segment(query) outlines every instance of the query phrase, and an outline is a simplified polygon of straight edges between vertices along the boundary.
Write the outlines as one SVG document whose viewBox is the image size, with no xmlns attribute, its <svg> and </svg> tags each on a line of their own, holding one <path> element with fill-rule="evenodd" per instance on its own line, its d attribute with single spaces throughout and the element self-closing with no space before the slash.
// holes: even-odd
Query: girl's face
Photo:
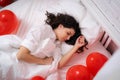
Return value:
<svg viewBox="0 0 120 80">
<path fill-rule="evenodd" d="M 67 28 L 65 27 L 61 24 L 60 24 L 57 29 L 54 30 L 56 35 L 57 39 L 58 40 L 62 42 L 63 42 L 70 39 L 75 33 L 75 32 L 73 28 Z"/>
</svg>

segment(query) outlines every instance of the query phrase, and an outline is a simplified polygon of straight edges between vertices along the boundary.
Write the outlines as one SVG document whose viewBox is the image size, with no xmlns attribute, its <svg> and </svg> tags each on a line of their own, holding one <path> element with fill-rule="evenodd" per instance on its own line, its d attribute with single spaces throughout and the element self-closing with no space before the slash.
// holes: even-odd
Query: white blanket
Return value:
<svg viewBox="0 0 120 80">
<path fill-rule="evenodd" d="M 0 42 L 4 42 L 2 43 L 0 43 L 0 74 L 1 72 L 0 76 L 0 80 L 26 80 L 26 79 L 28 80 L 32 78 L 34 76 L 39 75 L 45 78 L 50 75 L 50 74 L 55 72 L 57 70 L 57 66 L 59 59 L 60 61 L 61 55 L 58 53 L 60 53 L 59 49 L 55 49 L 53 57 L 54 57 L 54 60 L 52 64 L 50 65 L 43 65 L 31 64 L 24 62 L 18 61 L 16 58 L 16 53 L 18 52 L 18 48 L 20 47 L 21 40 L 17 37 L 14 35 L 7 35 L 5 36 L 1 36 L 0 38 Z M 54 74 L 57 75 L 57 74 L 58 73 Z"/>
</svg>

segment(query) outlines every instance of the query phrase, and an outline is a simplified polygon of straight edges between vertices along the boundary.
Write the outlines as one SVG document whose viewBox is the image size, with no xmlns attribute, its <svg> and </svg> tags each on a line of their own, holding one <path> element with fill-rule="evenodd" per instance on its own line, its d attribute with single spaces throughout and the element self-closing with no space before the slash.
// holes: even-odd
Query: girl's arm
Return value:
<svg viewBox="0 0 120 80">
<path fill-rule="evenodd" d="M 21 46 L 18 53 L 17 54 L 17 59 L 23 61 L 30 63 L 40 64 L 43 65 L 47 65 L 52 63 L 53 59 L 52 57 L 43 58 L 39 58 L 34 56 L 30 54 L 30 51 L 26 48 L 22 46 Z"/>
<path fill-rule="evenodd" d="M 74 53 L 76 53 L 78 49 L 84 45 L 85 44 L 85 40 L 83 36 L 79 36 L 81 37 L 78 37 L 75 44 L 71 50 L 62 57 L 58 65 L 58 68 L 61 68 L 62 67 L 70 60 Z"/>
</svg>

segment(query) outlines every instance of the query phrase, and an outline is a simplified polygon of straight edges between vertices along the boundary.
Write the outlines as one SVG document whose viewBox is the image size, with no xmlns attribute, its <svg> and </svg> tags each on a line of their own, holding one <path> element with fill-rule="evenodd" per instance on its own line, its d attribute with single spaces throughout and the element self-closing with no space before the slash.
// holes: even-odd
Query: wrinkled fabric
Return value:
<svg viewBox="0 0 120 80">
<path fill-rule="evenodd" d="M 57 70 L 57 66 L 59 61 L 61 58 L 61 43 L 55 41 L 55 36 L 50 26 L 43 25 L 41 25 L 45 27 L 42 27 L 34 28 L 29 31 L 27 37 L 24 39 L 23 40 L 21 39 L 15 35 L 10 35 L 0 36 L 0 42 L 4 42 L 2 43 L 0 43 L 0 79 L 3 80 L 27 80 L 32 78 L 33 76 L 38 75 L 39 75 L 45 78 L 52 73 L 53 73 Z M 28 48 L 31 52 L 31 54 L 37 57 L 39 57 L 43 58 L 53 56 L 54 60 L 52 64 L 50 65 L 44 65 L 30 64 L 25 62 L 19 61 L 16 59 L 16 55 L 21 45 Z"/>
</svg>

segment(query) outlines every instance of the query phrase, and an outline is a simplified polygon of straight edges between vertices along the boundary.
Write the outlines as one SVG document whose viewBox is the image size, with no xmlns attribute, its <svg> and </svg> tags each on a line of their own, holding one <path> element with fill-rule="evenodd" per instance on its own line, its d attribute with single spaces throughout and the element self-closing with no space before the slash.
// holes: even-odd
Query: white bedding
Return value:
<svg viewBox="0 0 120 80">
<path fill-rule="evenodd" d="M 19 28 L 16 34 L 22 38 L 24 38 L 26 34 L 29 30 L 30 28 L 35 26 L 36 25 L 44 23 L 44 21 L 46 18 L 45 14 L 46 10 L 50 12 L 52 12 L 56 14 L 58 12 L 67 13 L 73 16 L 79 21 L 82 28 L 83 28 L 82 30 L 83 36 L 84 34 L 89 43 L 90 44 L 88 48 L 90 49 L 84 51 L 84 52 L 80 54 L 76 54 L 66 66 L 56 72 L 55 72 L 48 76 L 46 80 L 66 80 L 66 72 L 69 67 L 75 64 L 79 64 L 86 65 L 85 63 L 87 55 L 91 52 L 94 51 L 98 51 L 102 53 L 108 57 L 110 57 L 110 55 L 108 51 L 96 40 L 98 40 L 99 32 L 101 31 L 100 29 L 100 25 L 89 12 L 87 12 L 86 8 L 77 0 L 44 0 L 18 0 L 12 4 L 0 10 L 7 9 L 8 9 L 14 12 L 18 18 L 20 22 Z M 62 50 L 64 54 L 70 47 L 71 49 L 71 46 L 64 44 L 63 45 Z M 1 56 L 6 56 L 4 55 L 0 55 Z M 0 61 L 1 63 L 3 62 L 1 61 Z M 93 30 L 94 27 L 94 32 Z M 47 2 L 49 1 L 49 3 Z M 91 31 L 92 29 L 92 33 Z M 11 65 L 10 63 L 9 65 Z M 7 80 L 9 80 L 8 78 Z"/>
</svg>

